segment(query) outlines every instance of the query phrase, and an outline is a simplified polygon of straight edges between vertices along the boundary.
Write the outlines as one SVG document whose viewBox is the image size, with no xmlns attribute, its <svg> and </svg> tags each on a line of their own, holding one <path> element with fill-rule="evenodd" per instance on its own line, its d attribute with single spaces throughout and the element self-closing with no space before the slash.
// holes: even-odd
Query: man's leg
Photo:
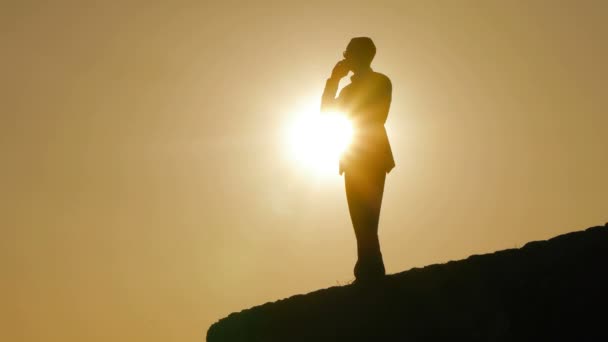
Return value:
<svg viewBox="0 0 608 342">
<path fill-rule="evenodd" d="M 378 224 L 381 205 L 386 174 L 382 171 L 374 171 L 367 170 L 363 171 L 349 171 L 345 172 L 345 185 L 349 210 L 357 241 L 357 246 L 358 260 L 355 266 L 355 277 L 359 280 L 363 280 L 376 279 L 382 277 L 385 273 L 379 241 L 378 234 Z"/>
</svg>

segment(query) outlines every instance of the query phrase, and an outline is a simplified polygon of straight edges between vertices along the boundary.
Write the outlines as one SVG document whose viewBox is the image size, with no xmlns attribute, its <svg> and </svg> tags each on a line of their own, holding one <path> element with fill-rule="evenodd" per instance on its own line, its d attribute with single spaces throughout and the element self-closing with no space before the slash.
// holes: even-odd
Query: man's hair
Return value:
<svg viewBox="0 0 608 342">
<path fill-rule="evenodd" d="M 352 38 L 347 47 L 347 51 L 363 62 L 371 63 L 376 53 L 376 47 L 371 38 L 367 37 L 356 37 Z"/>
</svg>

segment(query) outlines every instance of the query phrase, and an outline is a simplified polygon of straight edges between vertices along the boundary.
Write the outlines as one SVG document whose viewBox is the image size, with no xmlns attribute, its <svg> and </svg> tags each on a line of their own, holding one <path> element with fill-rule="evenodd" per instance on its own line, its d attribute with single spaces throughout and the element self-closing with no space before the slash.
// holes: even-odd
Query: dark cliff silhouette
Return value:
<svg viewBox="0 0 608 342">
<path fill-rule="evenodd" d="M 546 241 L 531 242 L 519 249 L 511 249 L 484 255 L 475 255 L 463 260 L 419 268 L 388 276 L 381 282 L 372 286 L 352 285 L 330 288 L 269 303 L 230 315 L 211 326 L 207 335 L 207 342 L 234 341 L 437 341 L 441 340 L 484 341 L 570 340 L 575 341 L 608 340 L 607 314 L 608 282 L 606 272 L 608 265 L 608 224 L 559 236 Z"/>
</svg>

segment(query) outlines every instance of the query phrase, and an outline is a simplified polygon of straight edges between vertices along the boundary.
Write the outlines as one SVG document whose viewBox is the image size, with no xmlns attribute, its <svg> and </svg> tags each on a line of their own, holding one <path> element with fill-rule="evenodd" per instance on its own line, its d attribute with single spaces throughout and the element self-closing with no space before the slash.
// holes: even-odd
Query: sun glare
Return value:
<svg viewBox="0 0 608 342">
<path fill-rule="evenodd" d="M 350 143 L 352 138 L 352 126 L 350 122 L 344 114 L 336 112 L 321 113 L 313 110 L 311 111 L 304 111 L 297 116 L 289 128 L 288 132 L 289 148 L 289 154 L 302 166 L 318 174 L 328 175 L 329 174 L 337 174 L 338 168 L 338 163 L 341 155 L 346 149 Z"/>
</svg>

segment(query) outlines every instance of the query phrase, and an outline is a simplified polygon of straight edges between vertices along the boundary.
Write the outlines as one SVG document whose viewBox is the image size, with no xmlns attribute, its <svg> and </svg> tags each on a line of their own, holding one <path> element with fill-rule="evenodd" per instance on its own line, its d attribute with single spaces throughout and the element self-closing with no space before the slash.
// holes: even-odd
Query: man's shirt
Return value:
<svg viewBox="0 0 608 342">
<path fill-rule="evenodd" d="M 340 162 L 340 174 L 350 169 L 383 170 L 388 173 L 394 168 L 395 164 L 389 141 L 384 125 L 386 121 L 390 107 L 392 92 L 392 85 L 390 80 L 387 76 L 370 70 L 351 76 L 351 83 L 344 87 L 336 99 L 339 80 L 328 79 L 322 98 L 321 111 L 338 111 L 344 113 L 351 121 L 353 125 L 353 139 L 349 147 L 342 156 Z"/>
</svg>

